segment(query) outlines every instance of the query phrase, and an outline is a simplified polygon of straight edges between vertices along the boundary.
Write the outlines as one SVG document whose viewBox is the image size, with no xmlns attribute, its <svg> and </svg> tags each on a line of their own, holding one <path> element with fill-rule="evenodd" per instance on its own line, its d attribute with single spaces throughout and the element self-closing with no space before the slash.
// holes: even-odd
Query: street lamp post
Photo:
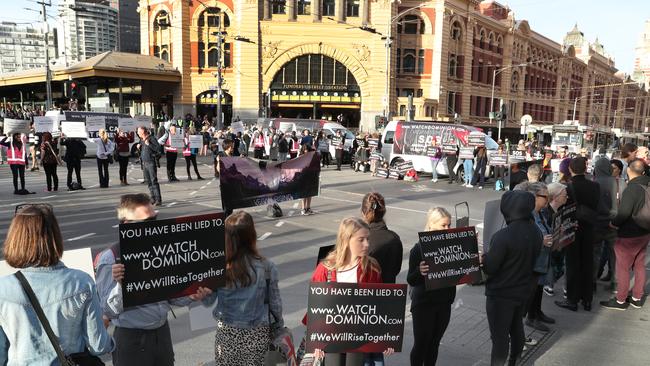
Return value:
<svg viewBox="0 0 650 366">
<path fill-rule="evenodd" d="M 47 17 L 46 6 L 51 6 L 51 0 L 47 1 L 43 0 L 38 3 L 42 6 L 43 24 L 45 30 L 44 34 L 45 42 L 45 52 L 46 74 L 46 111 L 51 109 L 52 105 L 52 96 L 51 79 L 51 75 L 49 63 L 49 26 L 47 22 Z"/>
<path fill-rule="evenodd" d="M 572 121 L 575 121 L 575 118 L 577 106 L 577 102 L 582 99 L 590 97 L 588 94 L 587 96 L 577 97 L 575 98 L 574 103 L 572 117 Z M 600 94 L 595 94 L 592 96 L 600 96 Z"/>
<path fill-rule="evenodd" d="M 523 67 L 527 66 L 527 63 L 523 63 L 519 64 L 511 65 L 493 70 L 492 85 L 491 89 L 490 110 L 489 120 L 491 125 L 493 119 L 494 105 L 495 82 L 496 76 L 500 73 L 508 69 L 516 67 Z M 502 138 L 501 137 L 501 122 L 499 122 L 498 127 L 498 139 Z"/>
<path fill-rule="evenodd" d="M 429 3 L 424 3 L 410 8 L 409 8 L 399 13 L 390 19 L 387 25 L 385 41 L 386 55 L 385 54 L 386 62 L 386 79 L 384 99 L 384 116 L 388 120 L 390 112 L 390 100 L 389 96 L 390 88 L 391 72 L 390 61 L 392 38 L 392 27 L 393 23 L 403 15 L 412 10 L 420 8 L 425 6 Z"/>
</svg>

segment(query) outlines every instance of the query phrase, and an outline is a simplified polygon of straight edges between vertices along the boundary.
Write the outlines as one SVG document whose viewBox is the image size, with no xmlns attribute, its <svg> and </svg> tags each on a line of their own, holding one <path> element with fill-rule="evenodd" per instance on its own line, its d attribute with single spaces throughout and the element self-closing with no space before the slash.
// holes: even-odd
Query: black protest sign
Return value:
<svg viewBox="0 0 650 366">
<path fill-rule="evenodd" d="M 368 146 L 372 148 L 374 148 L 378 147 L 379 141 L 379 139 L 375 138 L 369 138 L 368 141 Z"/>
<path fill-rule="evenodd" d="M 486 146 L 485 145 L 485 139 L 486 135 L 481 133 L 480 134 L 470 133 L 468 137 L 468 145 L 472 147 Z"/>
<path fill-rule="evenodd" d="M 442 147 L 442 151 L 447 154 L 455 154 L 457 151 L 457 146 L 455 145 L 447 144 L 443 144 Z"/>
<path fill-rule="evenodd" d="M 125 267 L 123 303 L 126 308 L 194 294 L 199 286 L 215 289 L 225 284 L 225 248 L 224 213 L 216 213 L 203 215 L 123 224 L 119 225 L 120 258 Z"/>
<path fill-rule="evenodd" d="M 383 155 L 381 153 L 377 152 L 372 152 L 370 155 L 369 160 L 383 160 Z"/>
<path fill-rule="evenodd" d="M 341 136 L 336 136 L 336 135 L 332 137 L 332 143 L 331 141 L 332 146 L 338 147 L 343 146 L 344 142 L 343 141 L 343 137 Z"/>
<path fill-rule="evenodd" d="M 489 165 L 494 166 L 503 166 L 507 165 L 508 159 L 508 155 L 505 153 L 497 153 L 495 152 L 489 155 Z"/>
<path fill-rule="evenodd" d="M 425 286 L 427 290 L 431 290 L 455 286 L 459 284 L 479 282 L 481 278 L 479 266 L 478 244 L 474 226 L 437 231 L 419 233 L 419 244 L 423 260 L 429 265 L 429 271 L 425 279 Z"/>
<path fill-rule="evenodd" d="M 412 161 L 406 161 L 396 165 L 397 170 L 401 173 L 403 174 L 412 169 L 413 169 L 413 165 Z"/>
<path fill-rule="evenodd" d="M 434 146 L 428 146 L 426 149 L 426 155 L 430 157 L 440 157 L 441 153 L 441 151 L 438 147 Z"/>
<path fill-rule="evenodd" d="M 473 159 L 474 157 L 474 148 L 461 148 L 459 154 L 459 158 L 462 159 Z"/>
<path fill-rule="evenodd" d="M 558 209 L 553 219 L 553 250 L 560 250 L 574 242 L 578 223 L 576 216 L 576 203 L 567 204 Z"/>
<path fill-rule="evenodd" d="M 388 177 L 389 179 L 393 179 L 397 180 L 400 179 L 400 171 L 396 169 L 390 169 L 389 172 Z"/>
<path fill-rule="evenodd" d="M 511 164 L 522 162 L 526 162 L 525 152 L 523 151 L 517 150 L 513 150 L 509 156 L 509 160 Z"/>
<path fill-rule="evenodd" d="M 377 168 L 375 176 L 381 178 L 388 178 L 389 174 L 389 170 L 385 168 Z"/>
<path fill-rule="evenodd" d="M 307 318 L 306 350 L 311 353 L 315 349 L 320 349 L 327 353 L 337 353 L 358 352 L 363 353 L 382 352 L 391 347 L 397 352 L 401 351 L 404 333 L 404 321 L 407 289 L 407 285 L 395 284 L 311 282 L 309 290 Z"/>
</svg>

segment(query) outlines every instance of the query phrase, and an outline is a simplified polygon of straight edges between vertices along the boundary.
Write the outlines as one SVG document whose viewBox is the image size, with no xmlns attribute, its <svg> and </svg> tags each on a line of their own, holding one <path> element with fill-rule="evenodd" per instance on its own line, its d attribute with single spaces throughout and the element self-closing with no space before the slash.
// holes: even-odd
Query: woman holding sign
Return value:
<svg viewBox="0 0 650 366">
<path fill-rule="evenodd" d="M 225 222 L 226 272 L 226 287 L 214 291 L 200 287 L 196 299 L 202 298 L 205 305 L 217 304 L 213 311 L 213 315 L 217 321 L 217 329 L 215 337 L 215 364 L 231 366 L 263 366 L 265 355 L 270 343 L 272 331 L 283 327 L 282 306 L 278 283 L 278 274 L 275 264 L 260 255 L 256 246 L 256 232 L 252 217 L 244 211 L 239 211 L 229 215 Z"/>
<path fill-rule="evenodd" d="M 26 192 L 25 187 L 25 167 L 27 163 L 26 146 L 25 147 L 27 140 L 25 135 L 20 133 L 14 133 L 9 141 L 7 141 L 7 136 L 1 138 L 0 143 L 3 146 L 7 148 L 7 160 L 11 170 L 13 178 L 14 194 L 21 194 L 21 192 Z M 21 190 L 18 189 L 18 178 L 20 178 L 20 182 Z"/>
<path fill-rule="evenodd" d="M 57 166 L 59 162 L 58 150 L 50 132 L 44 132 L 42 136 L 42 142 L 40 147 L 41 155 L 41 160 L 46 176 L 47 191 L 58 191 L 58 183 Z"/>
<path fill-rule="evenodd" d="M 109 138 L 107 131 L 104 129 L 100 129 L 98 134 L 100 138 L 91 138 L 87 139 L 97 145 L 97 149 L 96 153 L 99 178 L 100 188 L 109 188 L 109 176 L 108 165 L 114 163 L 113 154 L 115 146 L 113 142 Z"/>
<path fill-rule="evenodd" d="M 317 267 L 311 278 L 311 282 L 376 283 L 382 283 L 381 270 L 377 261 L 368 255 L 370 228 L 362 219 L 351 217 L 342 220 L 338 232 L 335 247 Z M 359 353 L 337 354 L 327 354 L 318 348 L 313 352 L 316 359 L 324 359 L 326 366 L 335 366 L 342 365 L 349 366 L 364 365 L 383 366 L 383 355 L 387 356 L 395 352 L 391 347 L 382 353 L 373 353 L 365 354 Z"/>
<path fill-rule="evenodd" d="M 421 247 L 417 244 L 410 250 L 407 282 L 412 286 L 411 295 L 411 311 L 413 319 L 414 344 L 410 354 L 411 366 L 435 365 L 437 360 L 440 342 L 448 326 L 451 315 L 451 306 L 455 299 L 456 287 L 450 287 L 429 291 L 425 291 L 425 278 L 429 271 L 429 267 L 423 259 Z M 426 231 L 446 230 L 450 228 L 451 222 L 451 214 L 443 208 L 437 207 L 430 210 L 427 215 Z"/>
</svg>

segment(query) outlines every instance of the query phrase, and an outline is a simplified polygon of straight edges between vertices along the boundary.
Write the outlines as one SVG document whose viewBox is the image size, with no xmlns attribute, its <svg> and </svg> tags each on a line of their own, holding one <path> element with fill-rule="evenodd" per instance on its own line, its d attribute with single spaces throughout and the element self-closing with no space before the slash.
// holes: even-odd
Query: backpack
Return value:
<svg viewBox="0 0 650 366">
<path fill-rule="evenodd" d="M 642 186 L 644 193 L 644 202 L 642 207 L 638 210 L 636 214 L 632 215 L 632 218 L 637 225 L 646 230 L 650 230 L 650 186 Z"/>
<path fill-rule="evenodd" d="M 271 205 L 267 205 L 267 216 L 272 218 L 276 218 L 284 216 L 283 215 L 283 213 L 280 207 L 277 203 L 275 203 Z"/>
<path fill-rule="evenodd" d="M 119 263 L 120 251 L 119 244 L 117 243 L 112 245 L 108 248 L 103 250 L 96 254 L 96 255 L 93 261 L 93 266 L 95 274 L 97 274 L 98 267 L 99 263 L 99 261 L 102 255 L 107 249 L 111 251 L 115 259 L 115 263 Z"/>
</svg>

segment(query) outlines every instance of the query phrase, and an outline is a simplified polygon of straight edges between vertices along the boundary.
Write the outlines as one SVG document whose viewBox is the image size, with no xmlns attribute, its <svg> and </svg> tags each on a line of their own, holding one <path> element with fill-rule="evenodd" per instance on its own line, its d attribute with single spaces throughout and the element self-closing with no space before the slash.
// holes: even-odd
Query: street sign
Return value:
<svg viewBox="0 0 650 366">
<path fill-rule="evenodd" d="M 526 126 L 532 123 L 533 120 L 531 115 L 525 114 L 527 115 L 523 115 L 520 120 L 522 126 Z"/>
</svg>

